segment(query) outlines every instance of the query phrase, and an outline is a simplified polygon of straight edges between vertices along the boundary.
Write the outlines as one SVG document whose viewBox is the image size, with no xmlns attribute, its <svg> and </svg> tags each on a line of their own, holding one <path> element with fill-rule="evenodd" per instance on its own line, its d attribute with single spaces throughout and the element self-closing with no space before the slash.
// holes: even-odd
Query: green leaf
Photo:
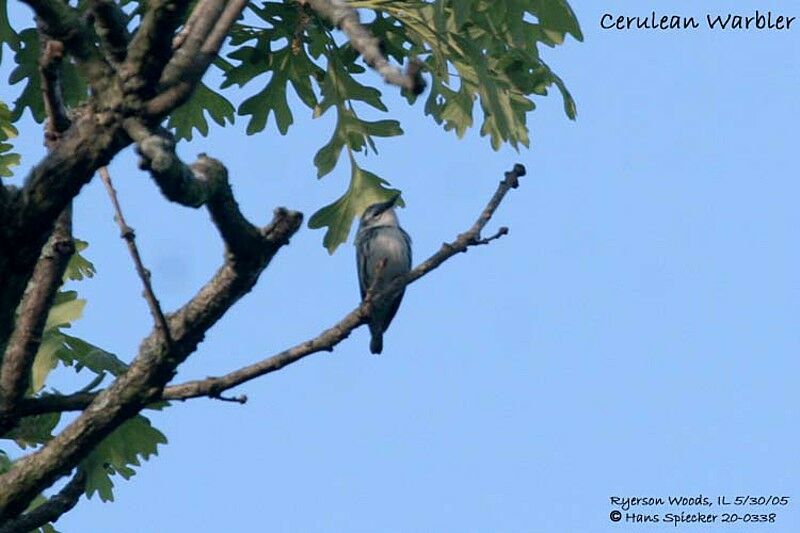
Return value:
<svg viewBox="0 0 800 533">
<path fill-rule="evenodd" d="M 474 0 L 452 0 L 452 8 L 456 24 L 456 28 L 461 29 L 470 19 L 472 15 Z"/>
<path fill-rule="evenodd" d="M 14 31 L 9 22 L 7 10 L 7 0 L 0 0 L 0 61 L 2 61 L 3 44 L 7 45 L 13 50 L 17 50 L 19 45 L 19 38 L 16 32 Z"/>
<path fill-rule="evenodd" d="M 265 129 L 270 112 L 274 114 L 277 127 L 281 134 L 285 135 L 293 121 L 293 117 L 286 96 L 286 86 L 288 78 L 288 65 L 290 61 L 290 50 L 286 48 L 273 55 L 273 70 L 271 78 L 263 90 L 244 101 L 240 106 L 238 112 L 241 116 L 252 115 L 247 127 L 248 136 Z"/>
<path fill-rule="evenodd" d="M 52 432 L 60 420 L 60 413 L 50 413 L 46 414 L 30 416 L 22 418 L 15 428 L 6 433 L 3 437 L 14 440 L 18 446 L 24 449 L 48 442 L 52 437 Z"/>
<path fill-rule="evenodd" d="M 395 120 L 366 121 L 358 118 L 352 110 L 339 108 L 336 127 L 330 141 L 320 149 L 315 156 L 314 163 L 317 167 L 317 174 L 320 178 L 332 171 L 338 160 L 344 146 L 348 146 L 351 150 L 358 151 L 365 150 L 368 145 L 377 154 L 376 147 L 372 137 L 388 137 L 397 136 L 403 133 L 399 123 Z"/>
<path fill-rule="evenodd" d="M 81 371 L 84 367 L 97 374 L 101 374 L 107 372 L 115 376 L 119 376 L 127 369 L 127 365 L 113 354 L 95 346 L 81 339 L 59 332 L 60 337 L 63 344 L 57 354 L 60 360 L 69 366 L 75 366 L 76 371 Z"/>
<path fill-rule="evenodd" d="M 21 159 L 19 154 L 11 152 L 13 147 L 10 143 L 5 142 L 17 136 L 18 132 L 16 128 L 13 124 L 11 111 L 5 103 L 0 100 L 0 177 L 10 177 L 14 175 L 10 168 L 19 164 Z"/>
<path fill-rule="evenodd" d="M 31 369 L 31 382 L 30 386 L 32 395 L 39 392 L 43 387 L 49 373 L 56 367 L 59 360 L 57 353 L 62 348 L 63 344 L 57 332 L 46 332 L 44 336 L 43 340 L 39 347 Z"/>
<path fill-rule="evenodd" d="M 539 58 L 538 45 L 552 46 L 562 41 L 567 32 L 582 40 L 579 24 L 565 0 L 437 0 L 433 2 L 373 2 L 369 0 L 353 0 L 351 6 L 375 9 L 383 14 L 374 21 L 377 36 L 391 35 L 393 53 L 403 53 L 404 57 L 419 56 L 424 58 L 425 69 L 431 76 L 431 89 L 425 107 L 425 113 L 460 137 L 473 125 L 473 105 L 477 100 L 484 115 L 480 134 L 489 136 L 493 148 L 498 149 L 505 142 L 516 148 L 529 145 L 527 114 L 535 107 L 529 95 L 545 95 L 550 85 L 556 84 L 564 97 L 565 111 L 570 118 L 575 117 L 575 104 L 562 82 Z"/>
<path fill-rule="evenodd" d="M 309 220 L 308 226 L 313 229 L 327 227 L 323 242 L 329 253 L 333 253 L 339 245 L 347 240 L 354 217 L 360 217 L 368 206 L 377 202 L 386 201 L 400 191 L 396 189 L 387 188 L 388 182 L 372 173 L 360 168 L 351 155 L 351 165 L 352 169 L 350 185 L 346 193 L 333 203 L 317 211 Z M 398 205 L 403 206 L 403 202 L 399 200 Z"/>
<path fill-rule="evenodd" d="M 228 122 L 232 124 L 234 120 L 235 109 L 229 101 L 218 93 L 212 90 L 208 86 L 201 82 L 197 86 L 188 101 L 172 112 L 166 126 L 174 131 L 176 139 L 192 140 L 193 130 L 197 130 L 202 136 L 206 136 L 210 130 L 206 117 L 206 113 L 216 123 L 223 126 Z"/>
<path fill-rule="evenodd" d="M 80 466 L 87 474 L 86 496 L 90 498 L 97 492 L 102 501 L 113 501 L 113 484 L 111 476 L 118 474 L 127 480 L 135 474 L 134 466 L 140 466 L 140 459 L 146 460 L 158 453 L 158 445 L 167 443 L 166 437 L 157 429 L 153 427 L 148 419 L 141 415 L 137 415 L 124 423 L 99 443 L 91 453 L 81 462 Z"/>
<path fill-rule="evenodd" d="M 78 239 L 74 239 L 75 248 L 75 252 L 70 259 L 67 265 L 64 276 L 64 281 L 70 280 L 77 281 L 83 280 L 85 277 L 92 278 L 96 272 L 94 265 L 83 256 L 80 252 L 84 251 L 88 246 L 87 242 Z"/>
<path fill-rule="evenodd" d="M 11 461 L 7 454 L 4 450 L 0 449 L 0 475 L 6 473 L 11 467 L 12 462 Z"/>
<path fill-rule="evenodd" d="M 381 92 L 373 87 L 369 87 L 357 82 L 345 67 L 346 63 L 342 60 L 343 52 L 337 51 L 330 51 L 328 69 L 321 87 L 322 99 L 314 111 L 314 118 L 321 116 L 332 106 L 337 106 L 349 100 L 361 101 L 381 111 L 388 111 L 381 99 Z"/>
<path fill-rule="evenodd" d="M 565 0 L 532 0 L 533 8 L 541 25 L 547 29 L 554 30 L 563 34 L 570 33 L 573 37 L 579 41 L 583 41 L 583 35 L 576 17 L 571 8 Z"/>
<path fill-rule="evenodd" d="M 49 312 L 45 326 L 45 331 L 52 329 L 59 326 L 67 326 L 72 322 L 80 318 L 84 309 L 86 301 L 82 299 L 77 299 L 77 292 L 73 291 L 60 291 L 56 296 L 54 303 Z"/>
</svg>

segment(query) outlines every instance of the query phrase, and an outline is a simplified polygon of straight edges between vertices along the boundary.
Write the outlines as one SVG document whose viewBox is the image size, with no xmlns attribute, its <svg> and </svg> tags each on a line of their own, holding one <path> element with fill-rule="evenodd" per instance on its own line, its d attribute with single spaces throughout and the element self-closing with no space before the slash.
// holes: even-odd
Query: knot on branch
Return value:
<svg viewBox="0 0 800 533">
<path fill-rule="evenodd" d="M 519 186 L 519 182 L 518 178 L 526 175 L 526 168 L 521 163 L 516 163 L 511 171 L 505 172 L 505 178 L 504 183 L 511 188 L 516 188 Z"/>
<path fill-rule="evenodd" d="M 137 144 L 137 151 L 142 157 L 139 165 L 141 169 L 161 173 L 166 172 L 174 163 L 174 150 L 175 144 L 172 138 L 165 133 L 149 135 Z"/>
<path fill-rule="evenodd" d="M 288 244 L 290 237 L 300 229 L 304 217 L 302 212 L 290 210 L 284 207 L 277 207 L 273 213 L 273 220 L 266 226 L 261 229 L 261 233 L 268 242 L 279 245 L 283 245 Z"/>
<path fill-rule="evenodd" d="M 200 153 L 197 160 L 189 166 L 196 179 L 206 182 L 210 189 L 209 193 L 212 197 L 216 191 L 222 190 L 228 186 L 228 170 L 219 160 L 211 157 L 204 153 Z"/>
</svg>

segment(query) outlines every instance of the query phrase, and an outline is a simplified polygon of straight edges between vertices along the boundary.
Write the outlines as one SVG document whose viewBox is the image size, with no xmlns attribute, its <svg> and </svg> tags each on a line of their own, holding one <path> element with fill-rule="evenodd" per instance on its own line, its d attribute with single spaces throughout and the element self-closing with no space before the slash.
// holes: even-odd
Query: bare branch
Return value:
<svg viewBox="0 0 800 533">
<path fill-rule="evenodd" d="M 107 167 L 100 167 L 99 173 L 105 186 L 115 212 L 115 218 L 120 229 L 121 237 L 125 240 L 136 270 L 143 286 L 143 294 L 154 320 L 156 329 L 161 332 L 162 338 L 168 351 L 173 344 L 169 328 L 159 302 L 152 288 L 150 271 L 144 267 L 135 239 L 135 232 L 126 222 L 119 203 L 118 198 L 109 173 Z"/>
<path fill-rule="evenodd" d="M 185 26 L 173 41 L 174 52 L 163 72 L 159 81 L 160 89 L 174 85 L 191 72 L 200 69 L 204 60 L 198 56 L 202 47 L 226 8 L 226 0 L 200 0 L 193 10 Z"/>
<path fill-rule="evenodd" d="M 508 234 L 510 230 L 504 226 L 499 228 L 497 232 L 493 235 L 489 237 L 485 238 L 477 238 L 471 242 L 471 245 L 486 245 L 490 243 L 490 242 Z"/>
<path fill-rule="evenodd" d="M 178 26 L 189 4 L 189 0 L 154 0 L 147 3 L 147 9 L 143 16 L 142 21 L 128 46 L 126 61 L 120 70 L 126 90 L 148 97 L 154 93 L 159 78 L 164 67 L 172 56 L 172 49 L 171 45 L 175 30 Z"/>
<path fill-rule="evenodd" d="M 203 154 L 190 167 L 183 163 L 175 154 L 173 141 L 170 134 L 164 130 L 155 132 L 143 126 L 140 121 L 130 120 L 125 123 L 130 135 L 137 143 L 137 148 L 142 156 L 141 166 L 149 171 L 165 196 L 170 200 L 185 206 L 196 207 L 206 205 L 229 251 L 243 257 L 260 248 L 263 236 L 260 230 L 246 220 L 234 198 L 228 179 L 227 170 L 220 162 Z"/>
<path fill-rule="evenodd" d="M 281 369 L 309 355 L 323 351 L 330 351 L 368 318 L 376 300 L 390 297 L 398 291 L 436 268 L 448 259 L 472 246 L 484 244 L 508 233 L 502 230 L 488 239 L 481 239 L 480 234 L 510 189 L 518 187 L 518 177 L 525 175 L 526 171 L 523 165 L 517 163 L 512 171 L 506 173 L 504 180 L 500 182 L 497 190 L 477 220 L 468 231 L 458 236 L 454 242 L 444 244 L 439 251 L 405 275 L 397 278 L 384 289 L 368 297 L 357 307 L 336 324 L 316 337 L 263 360 L 220 377 L 213 377 L 172 386 L 165 388 L 162 398 L 172 400 L 207 396 L 214 397 L 229 389 L 258 377 Z"/>
<path fill-rule="evenodd" d="M 172 44 L 173 51 L 176 51 L 181 48 L 191 32 L 193 31 L 196 23 L 201 20 L 205 20 L 205 16 L 206 10 L 203 6 L 209 2 L 216 1 L 214 0 L 199 0 L 180 30 L 173 39 Z"/>
<path fill-rule="evenodd" d="M 16 519 L 12 520 L 0 525 L 0 533 L 16 533 L 26 531 L 32 531 L 50 522 L 55 522 L 58 518 L 72 509 L 78 502 L 86 487 L 87 477 L 84 471 L 78 470 L 75 475 L 64 487 L 60 492 L 34 509 Z"/>
<path fill-rule="evenodd" d="M 56 226 L 36 265 L 20 307 L 14 330 L 6 347 L 0 371 L 0 436 L 14 425 L 20 416 L 14 410 L 27 389 L 32 365 L 41 342 L 41 337 L 49 311 L 58 289 L 62 283 L 62 278 L 68 262 L 74 251 L 74 244 L 71 231 L 71 208 L 67 208 L 58 219 Z"/>
<path fill-rule="evenodd" d="M 190 18 L 184 31 L 175 39 L 173 46 L 178 45 L 172 58 L 165 68 L 159 83 L 160 93 L 145 104 L 146 114 L 151 117 L 160 118 L 187 100 L 209 66 L 218 53 L 231 27 L 239 17 L 247 4 L 247 0 L 203 0 L 197 5 Z"/>
<path fill-rule="evenodd" d="M 391 64 L 381 51 L 379 39 L 375 37 L 361 24 L 357 11 L 347 4 L 346 0 L 299 0 L 303 3 L 307 3 L 313 10 L 329 20 L 346 34 L 353 48 L 361 54 L 368 65 L 379 73 L 387 83 L 400 87 L 417 95 L 423 92 L 425 85 L 424 81 L 419 74 L 421 63 L 417 60 L 411 60 L 406 73 Z"/>
<path fill-rule="evenodd" d="M 474 246 L 486 244 L 508 233 L 508 228 L 502 227 L 491 237 L 484 239 L 480 238 L 481 232 L 499 206 L 509 189 L 518 187 L 518 177 L 524 176 L 526 171 L 523 165 L 517 163 L 512 171 L 506 172 L 505 179 L 501 181 L 496 192 L 471 228 L 457 237 L 455 241 L 443 244 L 440 250 L 406 275 L 395 280 L 380 292 L 372 294 L 335 325 L 313 338 L 263 360 L 220 377 L 211 377 L 166 387 L 156 400 L 183 400 L 200 397 L 221 398 L 221 393 L 258 377 L 281 369 L 309 355 L 323 351 L 329 352 L 365 321 L 375 300 L 388 297 L 436 268 L 448 259 Z M 95 393 L 80 393 L 67 396 L 50 395 L 37 399 L 24 400 L 19 409 L 28 415 L 84 409 L 96 397 Z"/>
</svg>

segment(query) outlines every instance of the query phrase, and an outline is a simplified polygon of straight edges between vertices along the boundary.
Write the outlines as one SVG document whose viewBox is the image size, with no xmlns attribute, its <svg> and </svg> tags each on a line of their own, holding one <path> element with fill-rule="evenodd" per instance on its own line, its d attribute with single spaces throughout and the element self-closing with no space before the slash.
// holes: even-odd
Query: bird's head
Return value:
<svg viewBox="0 0 800 533">
<path fill-rule="evenodd" d="M 384 226 L 397 226 L 399 223 L 394 208 L 401 195 L 398 191 L 388 200 L 384 202 L 375 203 L 366 208 L 360 220 L 360 225 L 362 228 Z"/>
</svg>

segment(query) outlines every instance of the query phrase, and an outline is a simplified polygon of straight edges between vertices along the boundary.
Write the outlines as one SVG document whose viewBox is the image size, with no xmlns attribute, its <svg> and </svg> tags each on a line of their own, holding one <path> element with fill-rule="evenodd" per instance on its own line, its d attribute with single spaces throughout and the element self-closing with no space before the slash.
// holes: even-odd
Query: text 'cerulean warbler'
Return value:
<svg viewBox="0 0 800 533">
<path fill-rule="evenodd" d="M 400 227 L 394 207 L 401 194 L 398 193 L 388 201 L 371 205 L 366 208 L 361 218 L 355 241 L 359 282 L 362 300 L 366 297 L 368 291 L 379 292 L 397 277 L 406 273 L 411 269 L 411 237 Z M 404 288 L 392 297 L 376 300 L 372 308 L 368 324 L 371 334 L 370 351 L 374 354 L 381 354 L 383 346 L 383 335 L 397 312 L 404 293 Z"/>
</svg>

